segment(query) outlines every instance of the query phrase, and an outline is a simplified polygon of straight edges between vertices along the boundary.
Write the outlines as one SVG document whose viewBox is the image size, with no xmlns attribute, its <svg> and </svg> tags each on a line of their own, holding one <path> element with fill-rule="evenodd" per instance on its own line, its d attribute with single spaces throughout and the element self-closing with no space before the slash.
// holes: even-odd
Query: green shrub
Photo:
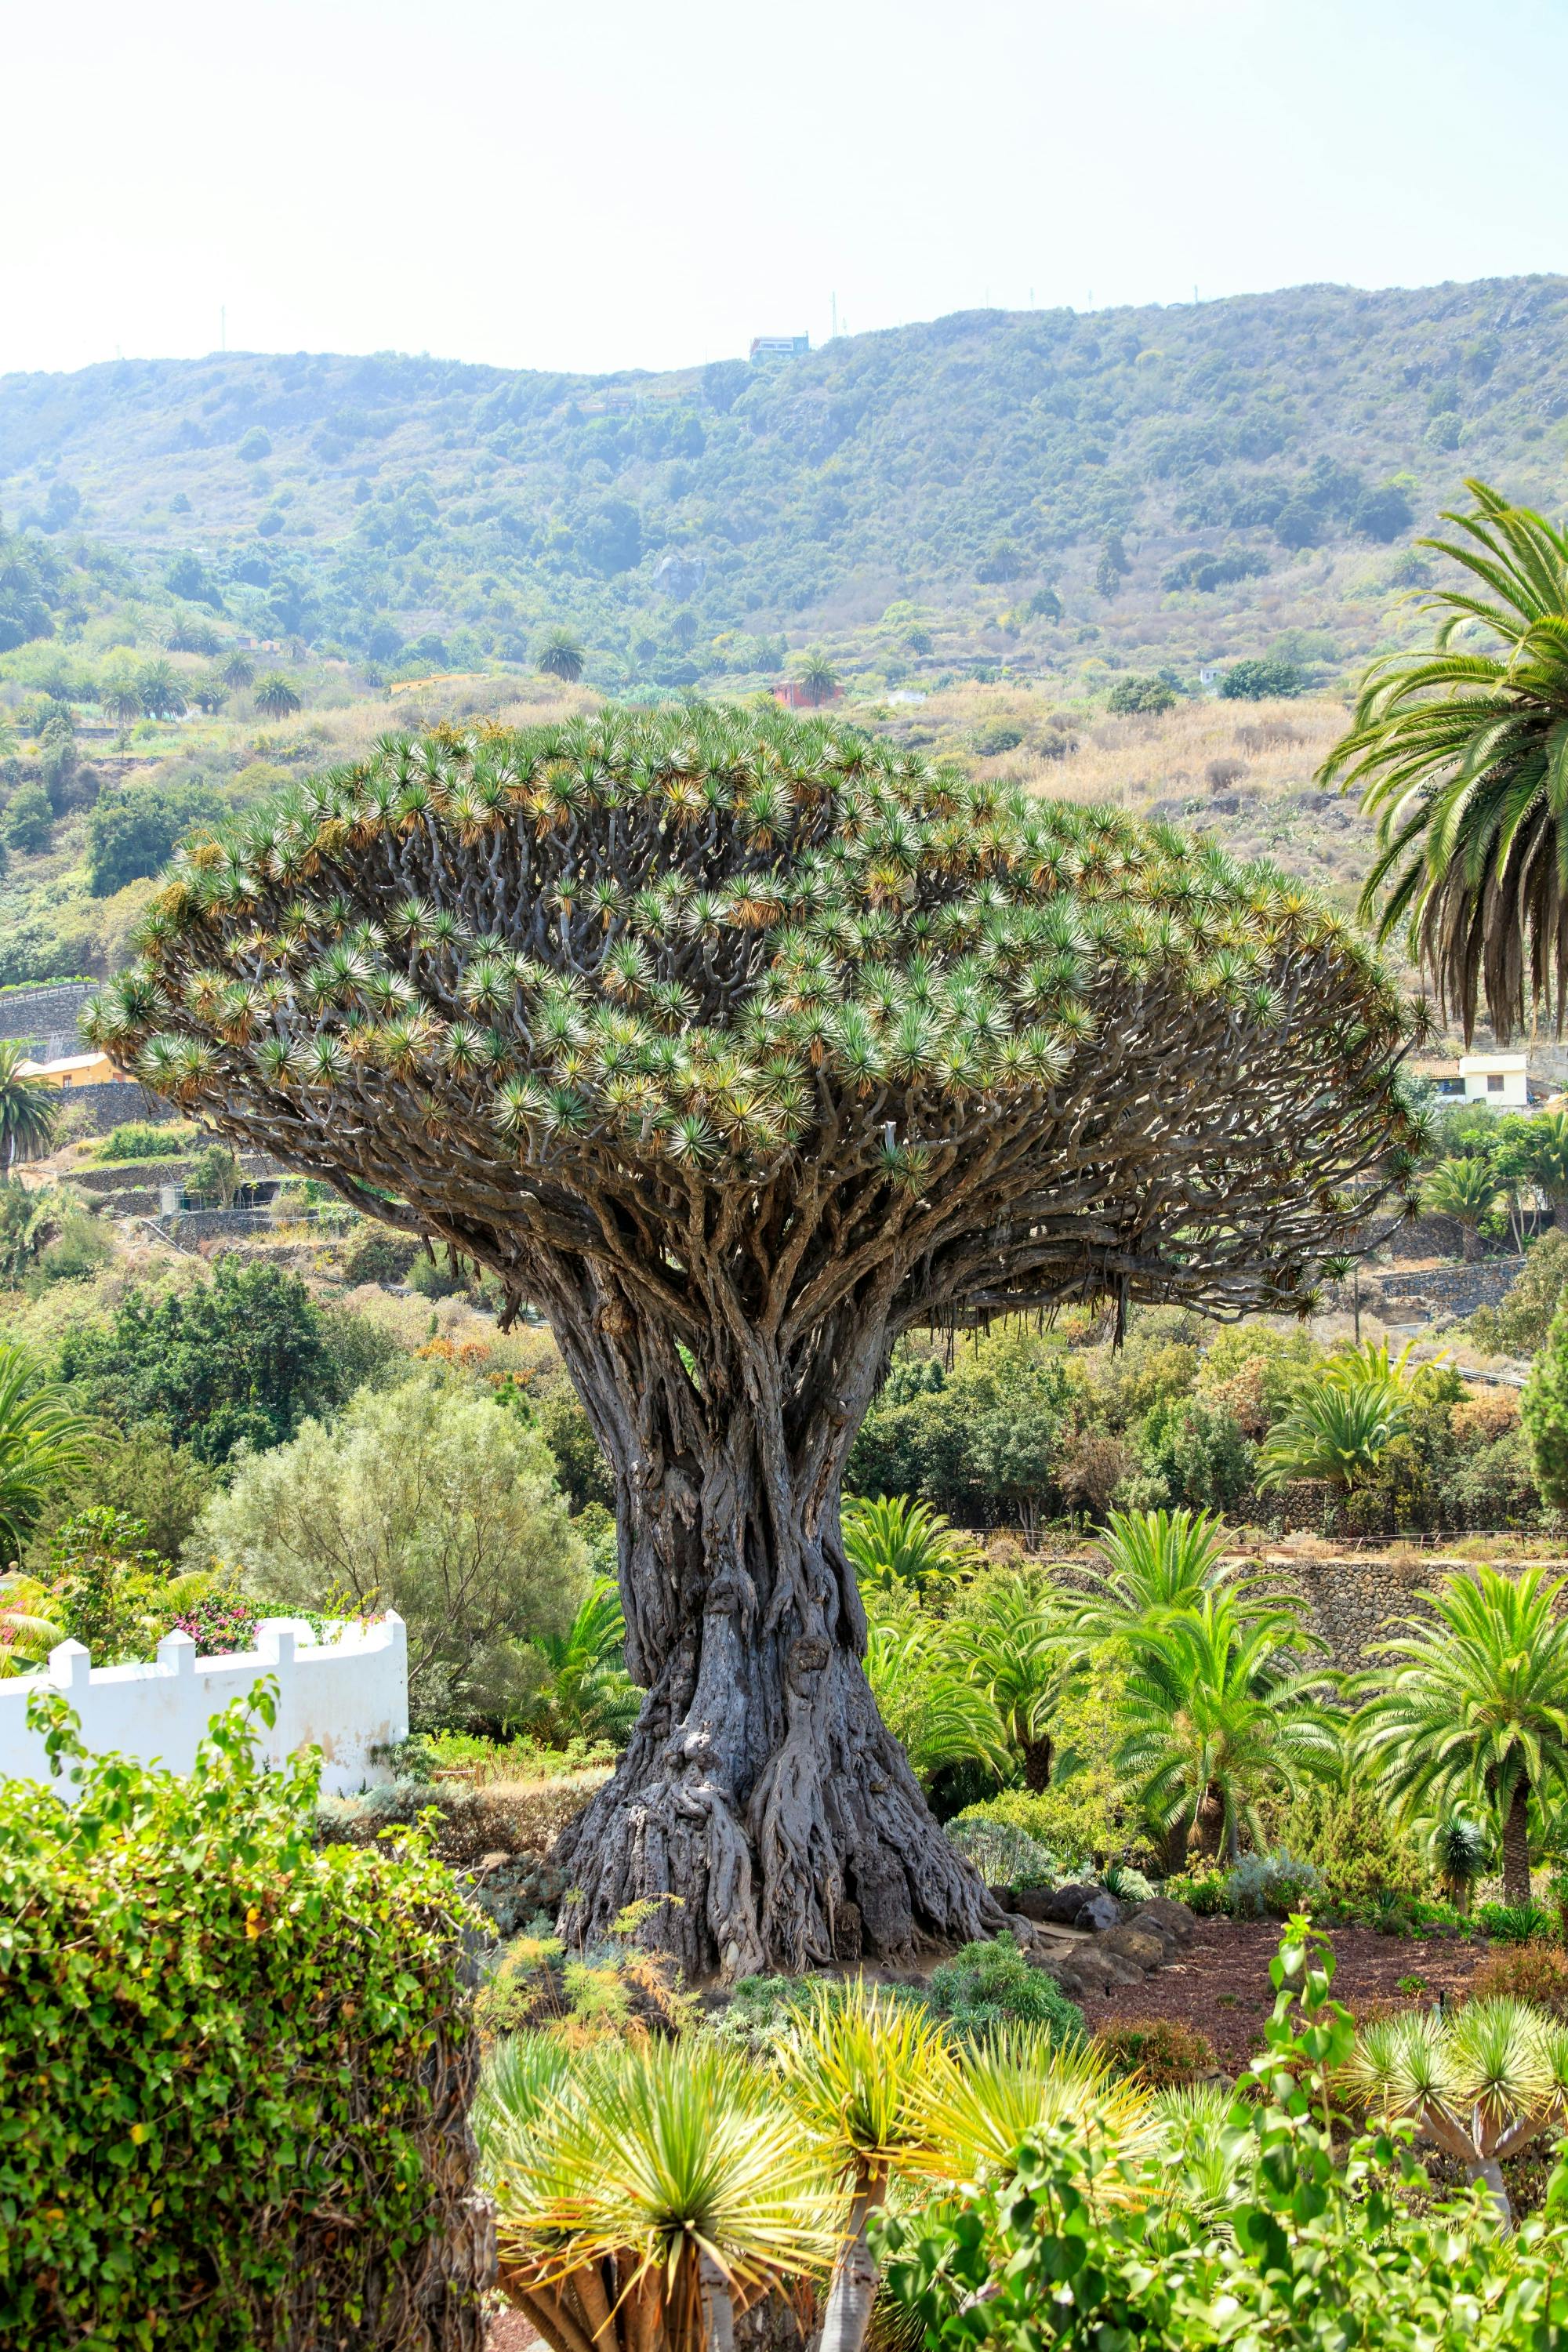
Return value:
<svg viewBox="0 0 1568 2352">
<path fill-rule="evenodd" d="M 978 1808 L 948 1823 L 946 1832 L 951 1843 L 968 1859 L 988 1885 L 1013 1889 L 1055 1885 L 1063 1874 L 1051 1851 L 1013 1823 L 989 1818 Z"/>
<path fill-rule="evenodd" d="M 1222 1916 L 1227 1908 L 1227 1875 L 1216 1870 L 1203 1873 L 1173 1874 L 1164 1881 L 1163 1892 L 1167 1898 L 1183 1902 L 1199 1917 L 1213 1917 Z"/>
<path fill-rule="evenodd" d="M 1501 1943 L 1522 1944 L 1554 1937 L 1559 1924 L 1555 1914 L 1532 1899 L 1518 1904 L 1485 1904 L 1478 1906 L 1473 1917 L 1476 1927 L 1491 1940 Z"/>
<path fill-rule="evenodd" d="M 367 1284 L 394 1285 L 405 1283 L 421 1247 L 416 1239 L 368 1220 L 353 1238 L 343 1263 L 344 1280 L 353 1286 Z"/>
<path fill-rule="evenodd" d="M 1328 1891 L 1321 1873 L 1311 1864 L 1283 1852 L 1272 1854 L 1247 1854 L 1232 1869 L 1226 1881 L 1226 1905 L 1237 1916 L 1258 1918 L 1271 1916 L 1283 1919 L 1320 1905 Z"/>
<path fill-rule="evenodd" d="M 984 2040 L 997 2026 L 1016 2021 L 1044 2026 L 1057 2046 L 1077 2045 L 1085 2036 L 1081 2011 L 1063 1994 L 1048 1973 L 1031 1966 L 1009 1937 L 968 1944 L 933 1971 L 928 1984 L 931 2003 L 960 2041 Z"/>
<path fill-rule="evenodd" d="M 1387 1804 L 1359 1779 L 1340 1786 L 1307 1783 L 1291 1801 L 1264 1809 L 1269 1843 L 1316 1866 L 1333 1899 L 1355 1906 L 1383 1890 L 1419 1896 L 1431 1891 L 1429 1855 L 1399 1826 Z"/>
<path fill-rule="evenodd" d="M 185 1126 L 142 1121 L 121 1123 L 99 1142 L 94 1157 L 102 1161 L 114 1162 L 174 1158 L 186 1155 L 195 1140 L 195 1129 Z"/>
<path fill-rule="evenodd" d="M 437 2340 L 478 2275 L 464 2120 L 477 2061 L 460 1973 L 460 1905 L 452 1879 L 413 1836 L 367 1852 L 314 1847 L 315 1762 L 263 1771 L 240 1709 L 216 1719 L 188 1776 L 82 1751 L 63 1696 L 35 1696 L 29 1710 L 77 1796 L 26 1780 L 0 1783 L 0 2337 L 11 2352 L 276 2352 L 310 2341 L 384 2347 Z"/>
<path fill-rule="evenodd" d="M 1095 2036 L 1095 2045 L 1117 2072 L 1136 2075 L 1154 2089 L 1186 2085 L 1215 2071 L 1216 2059 L 1211 2042 L 1198 2031 L 1174 2021 L 1158 2018 L 1110 2020 Z"/>
</svg>

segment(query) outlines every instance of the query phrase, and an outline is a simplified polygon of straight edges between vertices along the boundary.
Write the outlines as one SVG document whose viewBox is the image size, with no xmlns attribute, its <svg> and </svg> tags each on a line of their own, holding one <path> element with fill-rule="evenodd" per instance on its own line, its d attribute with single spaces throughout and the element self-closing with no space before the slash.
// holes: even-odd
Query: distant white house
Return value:
<svg viewBox="0 0 1568 2352">
<path fill-rule="evenodd" d="M 1493 1051 L 1465 1054 L 1454 1058 L 1423 1060 L 1415 1064 L 1415 1075 L 1429 1081 L 1437 1097 L 1484 1102 L 1496 1108 L 1527 1108 L 1531 1099 L 1527 1054 Z"/>
</svg>

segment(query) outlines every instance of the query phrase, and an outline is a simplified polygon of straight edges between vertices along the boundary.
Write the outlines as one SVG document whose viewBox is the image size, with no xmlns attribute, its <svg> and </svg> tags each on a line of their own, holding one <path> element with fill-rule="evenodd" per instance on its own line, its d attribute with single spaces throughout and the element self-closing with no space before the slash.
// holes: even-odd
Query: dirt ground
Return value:
<svg viewBox="0 0 1568 2352">
<path fill-rule="evenodd" d="M 1207 2035 L 1223 2071 L 1234 2075 L 1262 2043 L 1264 2022 L 1271 2012 L 1274 1998 L 1268 1968 L 1280 1943 L 1279 1923 L 1201 1920 L 1180 1959 L 1140 1982 L 1081 2002 L 1090 2031 L 1115 2021 L 1151 2017 L 1177 2021 Z M 1338 1928 L 1331 1938 L 1336 1962 L 1333 1992 L 1357 2016 L 1462 1991 L 1488 1952 L 1484 1942 L 1444 1937 L 1428 1940 L 1386 1936 L 1369 1928 Z"/>
</svg>

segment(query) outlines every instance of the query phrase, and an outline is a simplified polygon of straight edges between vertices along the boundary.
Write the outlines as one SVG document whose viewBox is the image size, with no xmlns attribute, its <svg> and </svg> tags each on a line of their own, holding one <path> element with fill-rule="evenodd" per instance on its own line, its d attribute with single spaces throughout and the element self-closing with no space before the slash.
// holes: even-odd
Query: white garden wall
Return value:
<svg viewBox="0 0 1568 2352">
<path fill-rule="evenodd" d="M 391 1612 L 366 1626 L 350 1623 L 321 1643 L 302 1620 L 266 1619 L 258 1629 L 256 1652 L 198 1657 L 191 1635 L 174 1632 L 160 1643 L 155 1662 L 92 1668 L 89 1650 L 75 1641 L 57 1645 L 41 1673 L 0 1681 L 0 1778 L 49 1779 L 43 1741 L 26 1726 L 27 1696 L 40 1687 L 62 1690 L 79 1717 L 84 1745 L 93 1753 L 113 1750 L 187 1771 L 211 1717 L 268 1676 L 279 1685 L 277 1721 L 270 1730 L 255 1719 L 263 1754 L 273 1764 L 307 1744 L 321 1748 L 323 1790 L 343 1795 L 391 1778 L 385 1767 L 372 1761 L 372 1752 L 407 1737 L 406 1631 L 400 1617 Z"/>
</svg>

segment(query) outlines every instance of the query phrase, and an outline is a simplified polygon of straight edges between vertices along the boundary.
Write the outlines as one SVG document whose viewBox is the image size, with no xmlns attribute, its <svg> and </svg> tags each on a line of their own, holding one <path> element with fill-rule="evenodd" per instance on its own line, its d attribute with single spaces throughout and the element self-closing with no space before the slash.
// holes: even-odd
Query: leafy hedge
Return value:
<svg viewBox="0 0 1568 2352">
<path fill-rule="evenodd" d="M 114 1756 L 89 1759 L 60 1696 L 38 1695 L 28 1712 L 75 1793 L 23 1780 L 0 1783 L 0 2340 L 13 2352 L 121 2352 L 169 2346 L 184 2352 L 283 2352 L 352 2342 L 357 2352 L 477 2352 L 489 2237 L 470 2185 L 473 2151 L 465 2121 L 477 2072 L 453 1880 L 412 1833 L 368 1850 L 313 1845 L 317 1765 L 263 1770 L 240 1706 L 216 1721 L 188 1777 Z"/>
</svg>

